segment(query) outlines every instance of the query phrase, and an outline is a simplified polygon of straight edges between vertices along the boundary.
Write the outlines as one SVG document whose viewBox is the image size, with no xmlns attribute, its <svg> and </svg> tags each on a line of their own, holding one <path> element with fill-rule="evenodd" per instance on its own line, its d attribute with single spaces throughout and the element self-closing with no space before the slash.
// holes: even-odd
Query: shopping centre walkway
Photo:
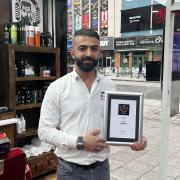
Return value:
<svg viewBox="0 0 180 180">
<path fill-rule="evenodd" d="M 159 174 L 160 164 L 160 145 L 161 123 L 161 100 L 144 99 L 144 114 L 143 133 L 146 137 L 148 141 L 148 145 L 146 149 L 142 151 L 138 152 L 132 151 L 129 147 L 125 147 L 111 146 L 110 164 L 111 172 L 111 180 L 160 180 Z M 180 180 L 180 114 L 176 114 L 170 118 L 169 127 L 169 140 L 168 157 L 168 161 L 167 180 Z M 128 77 L 120 77 L 112 76 L 108 78 L 113 80 L 117 85 L 124 84 L 135 85 L 139 86 L 160 87 L 161 86 L 160 82 L 147 82 L 142 76 L 140 79 Z"/>
<path fill-rule="evenodd" d="M 160 180 L 159 175 L 158 177 L 159 172 L 160 156 L 160 130 L 161 126 L 160 117 L 161 100 L 155 100 L 145 99 L 144 104 L 144 117 L 143 134 L 147 137 L 148 145 L 146 149 L 142 151 L 138 152 L 133 151 L 128 147 L 122 147 L 112 146 L 111 149 L 110 161 L 111 169 L 111 180 Z M 168 161 L 168 170 L 167 174 L 168 176 L 168 180 L 180 180 L 180 113 L 170 118 L 169 131 L 169 138 Z"/>
</svg>

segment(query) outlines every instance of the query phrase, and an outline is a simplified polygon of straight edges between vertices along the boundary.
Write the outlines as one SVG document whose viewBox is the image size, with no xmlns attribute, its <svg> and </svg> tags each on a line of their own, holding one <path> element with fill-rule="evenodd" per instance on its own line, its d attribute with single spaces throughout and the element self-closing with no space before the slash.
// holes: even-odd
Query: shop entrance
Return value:
<svg viewBox="0 0 180 180">
<path fill-rule="evenodd" d="M 133 65 L 131 66 L 136 67 L 138 67 L 139 63 L 141 62 L 144 68 L 146 65 L 147 60 L 148 62 L 148 57 L 144 55 L 133 55 Z"/>
<path fill-rule="evenodd" d="M 110 57 L 106 57 L 106 67 L 111 67 L 112 62 L 112 58 Z"/>
</svg>

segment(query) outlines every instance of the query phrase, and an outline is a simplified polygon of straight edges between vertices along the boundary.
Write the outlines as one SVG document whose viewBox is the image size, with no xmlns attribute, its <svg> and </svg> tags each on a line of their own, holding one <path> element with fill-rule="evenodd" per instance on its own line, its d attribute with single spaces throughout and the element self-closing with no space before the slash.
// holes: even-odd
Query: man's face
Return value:
<svg viewBox="0 0 180 180">
<path fill-rule="evenodd" d="M 22 17 L 30 17 L 31 13 L 31 7 L 29 6 L 22 6 L 22 11 L 21 9 Z"/>
<path fill-rule="evenodd" d="M 85 72 L 89 72 L 93 70 L 97 64 L 98 60 L 100 59 L 101 53 L 100 48 L 100 44 L 99 40 L 93 37 L 83 36 L 78 36 L 74 38 L 73 43 L 73 48 L 71 54 L 73 59 L 75 59 L 75 62 L 76 64 L 79 68 L 80 69 Z"/>
</svg>

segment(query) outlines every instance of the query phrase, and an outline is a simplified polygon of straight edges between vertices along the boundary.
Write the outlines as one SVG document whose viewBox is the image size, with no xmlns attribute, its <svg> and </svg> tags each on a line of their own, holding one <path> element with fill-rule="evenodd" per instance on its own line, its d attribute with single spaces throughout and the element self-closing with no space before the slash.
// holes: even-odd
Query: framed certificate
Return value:
<svg viewBox="0 0 180 180">
<path fill-rule="evenodd" d="M 143 93 L 121 92 L 116 92 L 106 91 L 105 94 L 105 117 L 106 143 L 111 144 L 118 145 L 128 145 L 132 144 L 137 141 L 142 137 L 143 115 L 143 106 L 144 98 Z"/>
</svg>

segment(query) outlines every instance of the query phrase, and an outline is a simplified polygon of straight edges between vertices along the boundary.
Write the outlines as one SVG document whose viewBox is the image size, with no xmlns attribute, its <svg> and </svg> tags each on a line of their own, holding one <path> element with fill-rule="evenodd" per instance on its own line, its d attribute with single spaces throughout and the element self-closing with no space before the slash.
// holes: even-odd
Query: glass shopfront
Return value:
<svg viewBox="0 0 180 180">
<path fill-rule="evenodd" d="M 151 4 L 151 0 L 122 0 L 122 9 L 125 9 L 123 10 L 128 9 L 129 9 L 141 7 L 148 6 Z"/>
</svg>

